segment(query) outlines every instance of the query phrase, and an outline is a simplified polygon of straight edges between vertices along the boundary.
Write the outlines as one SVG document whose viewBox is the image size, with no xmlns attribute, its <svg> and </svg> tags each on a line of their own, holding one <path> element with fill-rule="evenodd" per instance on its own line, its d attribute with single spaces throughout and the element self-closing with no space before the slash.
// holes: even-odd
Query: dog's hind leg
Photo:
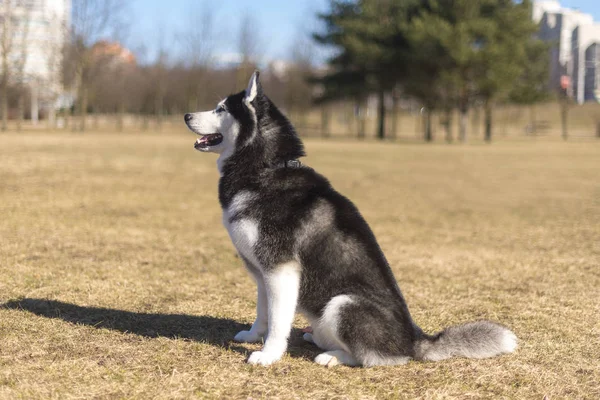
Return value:
<svg viewBox="0 0 600 400">
<path fill-rule="evenodd" d="M 338 295 L 330 300 L 326 306 L 321 317 L 313 323 L 313 333 L 311 338 L 317 346 L 327 351 L 319 355 L 314 361 L 320 364 L 330 366 L 341 364 L 353 366 L 360 365 L 367 366 L 404 364 L 412 358 L 413 350 L 413 340 L 410 333 L 412 325 L 404 326 L 400 315 L 384 305 L 368 300 L 357 295 Z"/>
<path fill-rule="evenodd" d="M 300 281 L 300 265 L 294 261 L 279 265 L 275 269 L 264 274 L 264 281 L 266 290 L 268 306 L 268 332 L 264 347 L 261 351 L 252 352 L 247 363 L 265 365 L 269 365 L 278 360 L 282 357 L 287 348 L 287 342 L 291 329 L 295 313 L 299 291 Z"/>
<path fill-rule="evenodd" d="M 246 267 L 253 277 L 257 285 L 256 319 L 249 330 L 240 331 L 235 335 L 234 340 L 238 342 L 252 343 L 261 342 L 268 329 L 268 309 L 266 289 L 262 274 L 259 269 L 253 266 L 248 260 L 244 259 Z"/>
<path fill-rule="evenodd" d="M 317 356 L 314 361 L 318 364 L 325 366 L 330 367 L 337 365 L 358 366 L 362 363 L 357 360 L 349 353 L 343 350 L 335 350 L 322 353 Z"/>
</svg>

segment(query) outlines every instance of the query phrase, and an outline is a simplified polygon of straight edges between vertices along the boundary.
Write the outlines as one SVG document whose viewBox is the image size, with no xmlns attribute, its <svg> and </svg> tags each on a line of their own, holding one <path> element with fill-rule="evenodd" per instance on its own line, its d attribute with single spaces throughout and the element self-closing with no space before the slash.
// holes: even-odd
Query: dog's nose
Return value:
<svg viewBox="0 0 600 400">
<path fill-rule="evenodd" d="M 189 113 L 185 114 L 184 118 L 185 122 L 189 122 L 193 117 L 193 115 Z"/>
</svg>

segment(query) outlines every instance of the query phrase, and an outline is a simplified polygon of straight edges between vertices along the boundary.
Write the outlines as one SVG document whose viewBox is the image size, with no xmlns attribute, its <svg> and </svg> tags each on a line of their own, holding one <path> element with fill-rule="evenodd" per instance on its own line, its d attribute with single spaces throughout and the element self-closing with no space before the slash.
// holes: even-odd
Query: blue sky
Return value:
<svg viewBox="0 0 600 400">
<path fill-rule="evenodd" d="M 578 9 L 583 12 L 593 15 L 596 21 L 600 22 L 600 0 L 562 0 L 561 3 L 562 6 L 568 8 L 574 8 Z"/>
<path fill-rule="evenodd" d="M 171 48 L 176 49 L 180 43 L 181 33 L 192 17 L 199 14 L 204 6 L 213 11 L 218 34 L 217 51 L 224 54 L 236 52 L 237 33 L 243 14 L 250 14 L 256 23 L 256 32 L 267 59 L 285 59 L 289 57 L 293 43 L 302 32 L 307 33 L 317 28 L 315 12 L 327 10 L 328 0 L 222 0 L 218 1 L 192 0 L 129 0 L 129 10 L 131 26 L 125 42 L 134 50 L 139 50 L 143 44 L 146 48 L 147 58 L 152 58 L 161 39 Z M 596 21 L 600 21 L 600 0 L 561 0 L 563 7 L 575 8 L 593 15 Z"/>
<path fill-rule="evenodd" d="M 261 46 L 267 58 L 274 59 L 288 58 L 295 39 L 304 32 L 306 34 L 317 27 L 315 12 L 327 10 L 329 0 L 223 0 L 219 1 L 189 0 L 129 0 L 129 10 L 131 26 L 125 42 L 135 50 L 143 43 L 146 47 L 149 59 L 153 55 L 159 41 L 159 36 L 163 36 L 166 42 L 175 46 L 180 42 L 178 32 L 183 31 L 194 15 L 199 15 L 206 6 L 213 12 L 218 36 L 217 47 L 219 52 L 228 53 L 235 53 L 240 22 L 245 14 L 249 14 L 256 23 L 256 32 Z"/>
</svg>

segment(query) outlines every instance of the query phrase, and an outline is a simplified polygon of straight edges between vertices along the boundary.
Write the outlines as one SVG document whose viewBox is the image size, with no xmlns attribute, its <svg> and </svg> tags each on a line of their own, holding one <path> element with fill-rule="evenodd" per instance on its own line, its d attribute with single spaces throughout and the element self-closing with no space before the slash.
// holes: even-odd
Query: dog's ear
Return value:
<svg viewBox="0 0 600 400">
<path fill-rule="evenodd" d="M 245 97 L 244 99 L 247 103 L 251 103 L 256 97 L 261 89 L 259 81 L 259 72 L 260 71 L 256 70 L 251 77 L 249 81 L 248 86 L 245 92 Z"/>
</svg>

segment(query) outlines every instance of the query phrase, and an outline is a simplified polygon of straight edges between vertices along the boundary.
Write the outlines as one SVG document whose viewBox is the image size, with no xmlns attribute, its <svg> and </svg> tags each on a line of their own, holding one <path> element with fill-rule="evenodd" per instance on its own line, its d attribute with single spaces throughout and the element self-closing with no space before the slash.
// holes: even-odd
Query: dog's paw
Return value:
<svg viewBox="0 0 600 400">
<path fill-rule="evenodd" d="M 280 359 L 282 355 L 260 351 L 254 351 L 250 356 L 247 361 L 250 364 L 267 366 L 272 364 Z"/>
<path fill-rule="evenodd" d="M 308 332 L 303 334 L 303 339 L 308 342 L 313 344 L 315 343 L 313 338 L 313 334 Z"/>
<path fill-rule="evenodd" d="M 234 341 L 244 343 L 254 343 L 261 342 L 263 338 L 262 335 L 259 335 L 254 332 L 248 331 L 240 331 L 235 335 L 234 340 Z"/>
<path fill-rule="evenodd" d="M 332 355 L 327 352 L 317 355 L 317 356 L 314 360 L 317 364 L 322 365 L 328 367 L 332 367 L 338 365 L 339 363 L 338 359 L 333 355 Z"/>
</svg>

